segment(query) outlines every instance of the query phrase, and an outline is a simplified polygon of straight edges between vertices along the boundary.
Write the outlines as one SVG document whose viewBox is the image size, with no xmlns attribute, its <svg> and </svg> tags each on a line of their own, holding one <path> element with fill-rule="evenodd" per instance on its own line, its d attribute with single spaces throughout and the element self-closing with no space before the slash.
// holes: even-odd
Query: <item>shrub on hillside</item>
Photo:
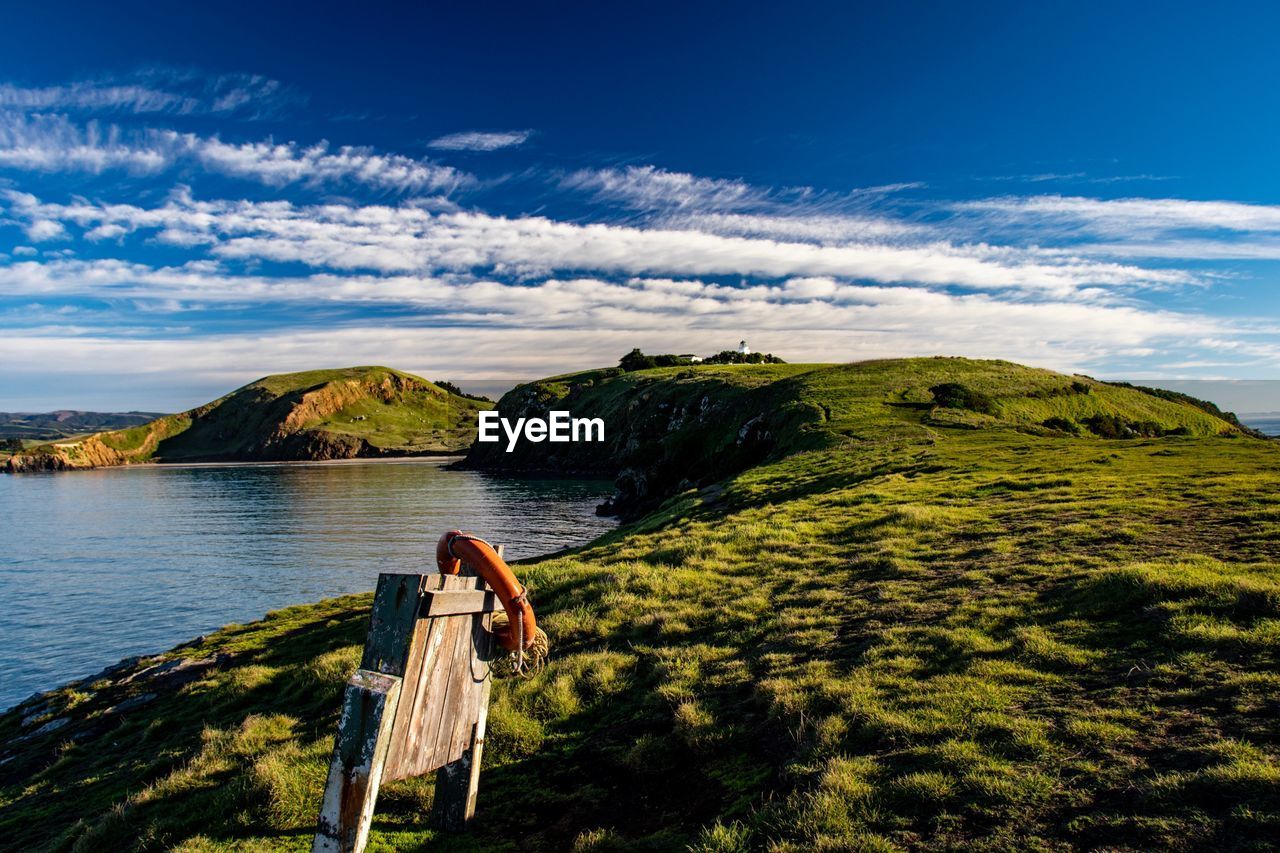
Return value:
<svg viewBox="0 0 1280 853">
<path fill-rule="evenodd" d="M 635 348 L 620 359 L 619 366 L 625 372 L 629 372 L 659 367 L 667 367 L 694 363 L 690 357 L 671 354 L 648 355 L 642 352 L 639 348 Z M 705 359 L 700 363 L 707 364 L 776 364 L 785 363 L 783 359 L 771 354 L 754 352 L 745 354 L 732 350 L 726 350 Z"/>
<path fill-rule="evenodd" d="M 1102 438 L 1118 439 L 1140 437 L 1158 437 L 1167 433 L 1159 424 L 1148 421 L 1131 421 L 1117 415 L 1109 414 L 1097 414 L 1084 419 L 1082 423 L 1092 432 Z"/>
<path fill-rule="evenodd" d="M 786 363 L 783 359 L 770 353 L 753 352 L 745 354 L 732 350 L 725 350 L 703 360 L 703 364 L 777 364 Z"/>
<path fill-rule="evenodd" d="M 1075 395 L 1087 395 L 1092 393 L 1092 387 L 1084 381 L 1074 380 L 1068 385 L 1036 389 L 1027 393 L 1027 397 L 1035 399 L 1044 399 Z"/>
<path fill-rule="evenodd" d="M 432 383 L 451 394 L 465 398 L 485 402 L 495 402 L 490 398 L 482 395 L 472 394 L 464 391 L 457 385 L 448 381 L 438 380 L 434 380 Z"/>
<path fill-rule="evenodd" d="M 639 348 L 635 348 L 620 359 L 619 365 L 622 371 L 629 372 L 658 367 L 666 367 L 689 363 L 689 359 L 670 354 L 648 355 L 643 352 Z"/>
<path fill-rule="evenodd" d="M 959 383 L 944 383 L 930 387 L 930 391 L 933 395 L 935 405 L 945 408 L 964 409 L 990 415 L 994 415 L 996 411 L 995 403 L 988 395 Z"/>
<path fill-rule="evenodd" d="M 1080 426 L 1072 420 L 1058 416 L 1053 416 L 1043 421 L 1042 425 L 1047 428 L 1077 435 L 1080 431 Z"/>
</svg>

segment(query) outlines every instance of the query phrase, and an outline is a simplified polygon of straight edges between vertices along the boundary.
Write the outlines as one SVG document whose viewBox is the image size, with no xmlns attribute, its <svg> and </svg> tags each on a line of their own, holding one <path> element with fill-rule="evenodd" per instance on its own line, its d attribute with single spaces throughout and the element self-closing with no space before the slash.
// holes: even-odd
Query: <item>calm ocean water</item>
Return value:
<svg viewBox="0 0 1280 853">
<path fill-rule="evenodd" d="M 432 571 L 435 540 L 448 528 L 460 527 L 507 546 L 508 558 L 533 556 L 589 541 L 612 526 L 612 521 L 594 516 L 594 508 L 613 488 L 599 481 L 499 479 L 473 472 L 446 471 L 439 459 L 276 465 L 150 466 L 54 474 L 0 475 L 0 515 L 6 531 L 0 557 L 0 708 L 7 708 L 29 695 L 96 672 L 123 657 L 160 651 L 227 623 L 253 620 L 271 609 L 374 588 L 378 571 Z"/>
<path fill-rule="evenodd" d="M 1274 415 L 1266 414 L 1264 415 L 1245 415 L 1240 417 L 1241 422 L 1268 435 L 1276 436 L 1280 436 L 1280 415 Z"/>
</svg>

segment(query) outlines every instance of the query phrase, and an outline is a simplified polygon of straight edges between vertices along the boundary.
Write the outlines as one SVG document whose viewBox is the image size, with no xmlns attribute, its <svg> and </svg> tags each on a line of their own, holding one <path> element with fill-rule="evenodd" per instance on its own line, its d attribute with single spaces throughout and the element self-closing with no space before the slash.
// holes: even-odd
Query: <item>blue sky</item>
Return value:
<svg viewBox="0 0 1280 853">
<path fill-rule="evenodd" d="M 1280 379 L 1280 53 L 1273 48 L 1280 12 L 1266 5 L 1074 4 L 415 4 L 354 12 L 348 4 L 220 4 L 162 16 L 143 3 L 9 10 L 0 44 L 0 409 L 183 409 L 271 371 L 377 362 L 478 387 L 610 362 L 627 350 L 716 352 L 742 339 L 794 361 L 942 354 L 1001 357 L 1104 378 Z"/>
</svg>

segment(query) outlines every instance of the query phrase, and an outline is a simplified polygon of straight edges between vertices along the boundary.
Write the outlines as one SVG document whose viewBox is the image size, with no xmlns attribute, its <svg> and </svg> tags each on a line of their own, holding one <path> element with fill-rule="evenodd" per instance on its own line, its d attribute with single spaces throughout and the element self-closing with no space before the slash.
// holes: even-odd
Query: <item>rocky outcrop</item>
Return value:
<svg viewBox="0 0 1280 853">
<path fill-rule="evenodd" d="M 677 492 L 708 485 L 761 461 L 780 447 L 780 436 L 793 437 L 796 424 L 818 419 L 814 412 L 802 411 L 772 383 L 753 385 L 728 382 L 716 375 L 691 371 L 659 378 L 634 374 L 590 373 L 521 386 L 506 394 L 496 408 L 503 418 L 543 418 L 552 410 L 570 410 L 574 417 L 601 417 L 606 425 L 604 443 L 521 443 L 510 453 L 503 444 L 474 444 L 461 467 L 485 470 L 615 478 L 616 493 L 597 510 L 601 513 L 631 518 L 643 514 Z"/>
<path fill-rule="evenodd" d="M 105 467 L 126 464 L 128 460 L 124 454 L 106 445 L 97 435 L 80 440 L 53 443 L 40 448 L 38 452 L 15 454 L 6 461 L 5 470 L 11 473 L 24 472 L 69 470 L 79 468 Z"/>
</svg>

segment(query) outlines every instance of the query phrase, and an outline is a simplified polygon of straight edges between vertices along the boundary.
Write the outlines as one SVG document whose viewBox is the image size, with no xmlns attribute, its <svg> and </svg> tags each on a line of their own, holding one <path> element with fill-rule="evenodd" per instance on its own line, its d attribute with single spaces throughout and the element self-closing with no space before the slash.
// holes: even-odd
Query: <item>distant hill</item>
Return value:
<svg viewBox="0 0 1280 853">
<path fill-rule="evenodd" d="M 466 449 L 474 436 L 477 410 L 490 408 L 489 403 L 452 394 L 423 378 L 384 367 L 374 366 L 270 375 L 198 408 L 125 428 L 99 432 L 79 439 L 53 442 L 10 457 L 8 471 L 87 468 L 149 462 L 313 460 L 451 453 Z"/>
<path fill-rule="evenodd" d="M 142 412 L 135 411 L 118 413 L 65 410 L 44 413 L 0 412 L 0 439 L 51 440 L 100 431 L 122 429 L 143 424 L 164 416 L 164 413 Z"/>
</svg>

